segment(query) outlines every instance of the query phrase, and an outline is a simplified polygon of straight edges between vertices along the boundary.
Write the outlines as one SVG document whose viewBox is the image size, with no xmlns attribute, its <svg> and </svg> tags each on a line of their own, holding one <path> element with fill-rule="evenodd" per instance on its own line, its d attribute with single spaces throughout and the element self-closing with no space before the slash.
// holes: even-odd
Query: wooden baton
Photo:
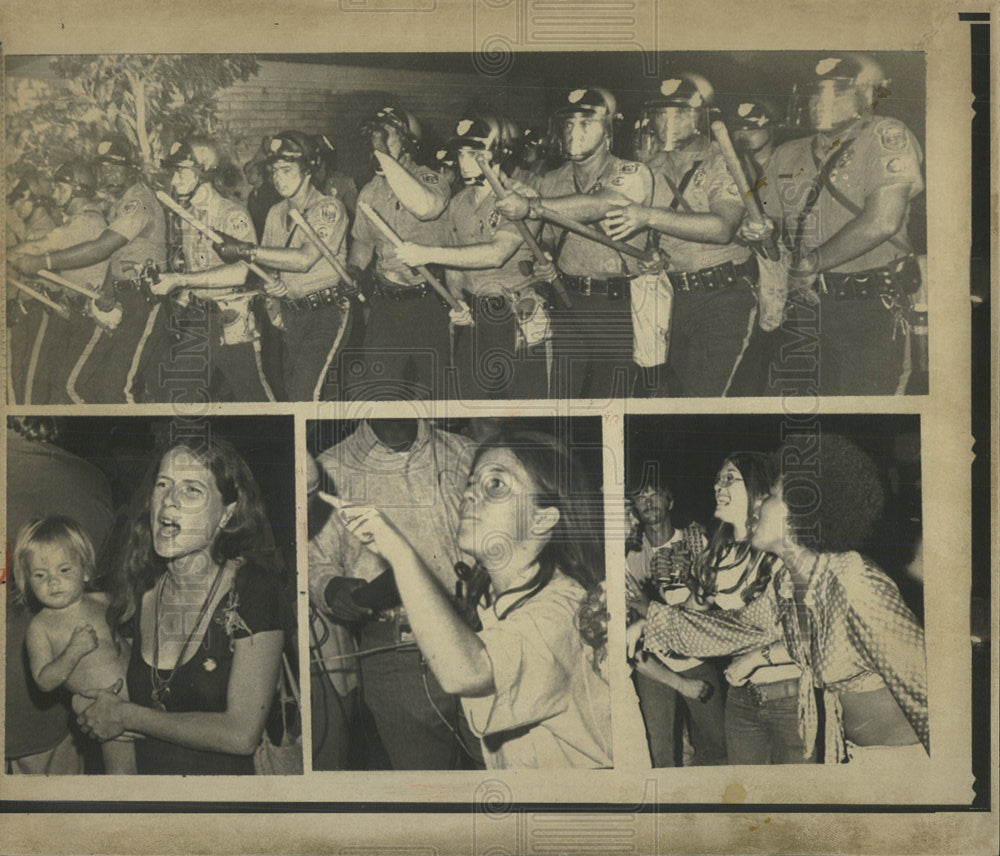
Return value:
<svg viewBox="0 0 1000 856">
<path fill-rule="evenodd" d="M 522 221 L 513 221 L 517 228 L 522 238 L 540 264 L 547 264 L 553 262 L 538 242 L 527 225 Z M 496 175 L 492 171 L 483 155 L 476 155 L 476 160 L 483 174 L 497 198 L 506 192 Z M 572 308 L 572 302 L 557 272 L 555 278 L 551 283 L 557 295 L 566 308 Z"/>
<path fill-rule="evenodd" d="M 100 292 L 83 285 L 79 285 L 64 278 L 47 269 L 40 269 L 37 275 L 46 279 L 58 285 L 78 293 L 95 300 L 101 297 Z"/>
<path fill-rule="evenodd" d="M 307 238 L 313 244 L 342 280 L 351 286 L 356 288 L 357 284 L 346 269 L 336 257 L 312 226 L 296 208 L 290 206 L 289 217 L 303 232 Z M 359 291 L 357 296 L 359 301 L 364 302 L 365 298 Z"/>
<path fill-rule="evenodd" d="M 396 248 L 400 247 L 404 242 L 374 209 L 365 202 L 358 202 L 358 207 Z M 420 265 L 415 268 L 429 285 L 433 287 L 455 312 L 464 312 L 463 308 L 453 296 L 424 265 Z"/>
<path fill-rule="evenodd" d="M 156 196 L 159 201 L 168 207 L 209 240 L 215 243 L 223 243 L 222 236 L 202 222 L 181 206 L 167 194 L 162 191 L 156 191 Z M 254 262 L 239 261 L 273 288 L 279 286 L 275 279 Z"/>
<path fill-rule="evenodd" d="M 36 300 L 52 309 L 61 317 L 68 321 L 71 317 L 69 312 L 66 308 L 55 301 L 27 286 L 8 274 L 7 275 L 7 280 L 17 288 Z"/>
<path fill-rule="evenodd" d="M 760 206 L 760 202 L 750 185 L 738 156 L 733 145 L 726 126 L 721 120 L 711 122 L 711 129 L 720 149 L 729 171 L 744 202 L 749 221 L 759 227 L 767 227 L 767 221 Z M 777 260 L 780 256 L 773 231 L 766 241 L 760 243 L 769 259 Z"/>
</svg>

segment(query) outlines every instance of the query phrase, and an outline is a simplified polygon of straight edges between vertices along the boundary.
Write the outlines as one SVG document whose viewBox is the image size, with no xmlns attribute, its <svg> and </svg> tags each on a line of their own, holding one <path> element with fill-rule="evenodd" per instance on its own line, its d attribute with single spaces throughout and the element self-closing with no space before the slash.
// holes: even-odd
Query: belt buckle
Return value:
<svg viewBox="0 0 1000 856">
<path fill-rule="evenodd" d="M 763 706 L 766 700 L 759 686 L 751 682 L 747 682 L 746 687 L 747 692 L 752 702 L 758 706 Z"/>
<path fill-rule="evenodd" d="M 592 278 L 589 276 L 580 277 L 579 293 L 583 296 L 591 296 L 592 292 Z"/>
</svg>

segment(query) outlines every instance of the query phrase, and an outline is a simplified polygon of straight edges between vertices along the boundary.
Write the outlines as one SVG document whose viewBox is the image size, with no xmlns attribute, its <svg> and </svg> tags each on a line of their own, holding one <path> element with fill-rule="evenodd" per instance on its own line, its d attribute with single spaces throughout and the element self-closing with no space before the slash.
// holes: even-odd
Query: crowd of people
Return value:
<svg viewBox="0 0 1000 856">
<path fill-rule="evenodd" d="M 598 86 L 567 92 L 544 134 L 483 110 L 459 118 L 449 142 L 434 155 L 424 151 L 419 120 L 400 105 L 386 105 L 360 122 L 374 171 L 363 187 L 334 167 L 328 138 L 287 129 L 268 138 L 244 170 L 253 187 L 245 199 L 229 198 L 221 146 L 206 136 L 174 141 L 156 176 L 125 137 L 115 133 L 47 176 L 24 174 L 8 191 L 8 401 L 20 403 L 405 399 L 510 399 L 815 394 L 888 394 L 922 389 L 927 311 L 920 262 L 906 233 L 911 201 L 923 190 L 921 146 L 901 120 L 880 115 L 887 77 L 871 57 L 839 54 L 819 59 L 796 85 L 785 120 L 764 100 L 743 100 L 728 116 L 715 108 L 713 85 L 701 75 L 685 74 L 657 83 L 632 126 L 622 121 L 614 94 Z"/>
<path fill-rule="evenodd" d="M 646 483 L 634 497 L 635 528 L 627 546 L 627 594 L 629 652 L 653 765 L 851 763 L 877 764 L 899 758 L 924 758 L 929 746 L 924 636 L 922 626 L 905 602 L 896 583 L 868 557 L 883 510 L 886 490 L 875 462 L 851 440 L 836 434 L 790 436 L 775 453 L 737 452 L 725 457 L 714 483 L 715 511 L 709 533 L 696 524 L 680 529 L 671 523 L 672 496 L 665 484 Z M 808 481 L 787 464 L 810 460 Z"/>
<path fill-rule="evenodd" d="M 247 463 L 230 443 L 215 436 L 172 441 L 153 455 L 145 478 L 130 502 L 116 515 L 107 478 L 100 469 L 61 448 L 58 419 L 8 416 L 7 521 L 12 540 L 13 584 L 6 598 L 7 640 L 5 758 L 8 773 L 67 774 L 240 775 L 266 771 L 258 754 L 262 746 L 280 744 L 286 737 L 278 689 L 283 653 L 296 637 L 290 598 L 259 487 Z"/>
</svg>

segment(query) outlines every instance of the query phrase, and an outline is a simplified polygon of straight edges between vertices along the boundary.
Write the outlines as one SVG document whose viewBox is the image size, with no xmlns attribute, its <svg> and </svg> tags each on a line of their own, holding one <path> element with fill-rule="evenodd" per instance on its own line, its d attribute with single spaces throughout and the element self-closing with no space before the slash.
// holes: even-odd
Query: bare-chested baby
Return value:
<svg viewBox="0 0 1000 856">
<path fill-rule="evenodd" d="M 96 575 L 94 548 L 88 536 L 76 521 L 65 517 L 45 517 L 26 524 L 18 533 L 14 556 L 14 573 L 18 589 L 35 612 L 27 632 L 26 643 L 31 671 L 37 686 L 45 693 L 63 687 L 75 694 L 111 687 L 120 681 L 123 693 L 129 654 L 127 642 L 114 639 L 105 617 L 108 601 L 107 594 L 88 590 L 88 585 Z M 101 745 L 106 774 L 136 774 L 134 746 L 130 738 L 117 738 Z"/>
</svg>

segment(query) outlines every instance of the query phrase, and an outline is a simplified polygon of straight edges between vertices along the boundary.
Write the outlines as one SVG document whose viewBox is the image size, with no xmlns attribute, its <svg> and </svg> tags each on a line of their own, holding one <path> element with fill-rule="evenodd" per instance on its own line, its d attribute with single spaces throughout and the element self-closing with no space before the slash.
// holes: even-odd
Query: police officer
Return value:
<svg viewBox="0 0 1000 856">
<path fill-rule="evenodd" d="M 66 290 L 58 299 L 73 311 L 68 319 L 53 313 L 47 313 L 47 330 L 38 348 L 37 359 L 32 363 L 34 374 L 25 388 L 30 385 L 32 392 L 29 403 L 67 404 L 83 402 L 70 383 L 76 380 L 73 371 L 77 362 L 101 334 L 86 309 L 86 300 L 74 291 Z M 43 239 L 19 246 L 19 253 L 42 254 L 97 239 L 104 231 L 106 224 L 101 206 L 96 196 L 96 176 L 92 167 L 84 159 L 75 159 L 58 166 L 51 179 L 53 205 L 62 213 L 62 224 L 51 230 Z M 104 280 L 108 261 L 101 261 L 94 265 L 65 272 L 65 278 L 79 285 L 98 288 Z M 40 280 L 36 287 L 65 291 Z"/>
<path fill-rule="evenodd" d="M 268 294 L 280 304 L 279 326 L 283 329 L 283 367 L 285 391 L 290 401 L 310 401 L 339 396 L 337 356 L 349 332 L 351 321 L 351 291 L 314 242 L 289 215 L 296 210 L 342 266 L 346 261 L 347 212 L 340 200 L 321 193 L 311 181 L 319 166 L 318 151 L 314 138 L 295 130 L 282 131 L 270 140 L 266 157 L 272 183 L 283 199 L 269 209 L 260 246 L 228 237 L 216 249 L 225 262 L 250 261 L 281 274 L 277 287 L 265 285 Z"/>
<path fill-rule="evenodd" d="M 106 329 L 79 369 L 75 385 L 82 398 L 91 403 L 134 403 L 138 395 L 141 399 L 144 376 L 149 360 L 145 347 L 159 311 L 159 304 L 153 304 L 144 295 L 137 278 L 138 270 L 148 261 L 162 270 L 166 260 L 166 223 L 164 213 L 152 190 L 141 176 L 132 146 L 124 136 L 112 133 L 98 143 L 96 160 L 99 190 L 111 200 L 107 227 L 97 238 L 44 254 L 23 256 L 15 261 L 15 267 L 23 273 L 33 275 L 43 268 L 58 272 L 74 270 L 108 262 L 105 285 L 114 288 L 117 303 L 106 311 L 92 302 L 89 309 Z"/>
<path fill-rule="evenodd" d="M 155 398 L 162 401 L 201 400 L 194 396 L 206 394 L 212 400 L 260 401 L 275 400 L 262 372 L 260 338 L 251 304 L 259 292 L 246 288 L 247 270 L 245 263 L 223 264 L 214 250 L 211 240 L 173 212 L 171 245 L 179 245 L 171 255 L 171 270 L 150 287 L 158 295 L 178 294 L 180 302 L 171 300 L 163 317 L 169 316 L 164 328 L 167 346 L 161 350 L 165 363 L 156 376 Z M 174 143 L 161 165 L 171 173 L 171 196 L 203 225 L 238 241 L 251 242 L 255 240 L 253 225 L 246 208 L 220 194 L 216 186 L 222 160 L 216 143 L 204 137 L 192 137 Z M 185 341 L 207 342 L 207 352 L 184 346 Z"/>
<path fill-rule="evenodd" d="M 785 288 L 779 284 L 772 290 L 768 289 L 768 269 L 761 268 L 758 298 L 758 318 L 728 390 L 729 396 L 753 396 L 774 394 L 779 391 L 769 383 L 768 370 L 780 357 L 781 342 L 785 337 L 779 327 L 785 308 Z M 762 99 L 741 100 L 733 107 L 725 121 L 747 180 L 754 195 L 759 202 L 761 192 L 770 179 L 770 161 L 777 146 L 778 111 L 770 101 Z M 747 236 L 752 229 L 750 222 L 745 220 L 741 227 L 741 234 Z M 775 279 L 780 279 L 783 275 L 779 267 L 775 272 Z M 758 266 L 771 264 L 758 259 Z"/>
<path fill-rule="evenodd" d="M 635 204 L 611 213 L 608 219 L 609 235 L 619 238 L 648 227 L 659 233 L 659 246 L 669 259 L 668 275 L 674 294 L 669 360 L 672 394 L 683 396 L 720 396 L 725 394 L 750 331 L 755 304 L 756 260 L 749 247 L 735 240 L 743 209 L 742 200 L 717 144 L 710 139 L 708 122 L 713 89 L 706 79 L 690 73 L 662 82 L 659 92 L 646 102 L 645 111 L 661 149 L 647 162 L 657 186 L 652 206 Z"/>
<path fill-rule="evenodd" d="M 547 396 L 547 348 L 550 327 L 543 297 L 525 274 L 534 260 L 515 224 L 503 218 L 495 208 L 496 198 L 482 171 L 482 162 L 498 176 L 510 143 L 503 121 L 492 115 L 481 114 L 461 119 L 447 148 L 457 163 L 465 187 L 453 198 L 440 220 L 444 247 L 407 243 L 397 250 L 397 257 L 409 266 L 437 263 L 446 266 L 448 281 L 455 295 L 465 302 L 468 314 L 451 312 L 456 334 L 454 358 L 462 399 L 510 398 L 534 399 Z M 508 187 L 526 195 L 535 195 L 531 189 L 508 178 Z"/>
<path fill-rule="evenodd" d="M 16 178 L 7 194 L 6 243 L 7 249 L 31 241 L 37 240 L 50 232 L 58 223 L 49 208 L 45 183 L 41 176 L 33 169 L 24 169 L 24 173 Z"/>
<path fill-rule="evenodd" d="M 362 349 L 344 360 L 350 377 L 349 398 L 445 398 L 445 371 L 449 358 L 448 309 L 424 280 L 397 257 L 392 243 L 362 210 L 362 203 L 372 208 L 402 240 L 434 244 L 437 232 L 435 221 L 449 204 L 450 188 L 444 177 L 415 160 L 421 130 L 415 118 L 404 110 L 386 106 L 362 124 L 362 133 L 372 147 L 376 175 L 360 190 L 349 258 L 353 269 L 360 272 L 374 262 L 372 277 L 374 287 L 369 296 L 370 309 Z"/>
<path fill-rule="evenodd" d="M 6 291 L 7 307 L 7 374 L 8 398 L 11 402 L 26 403 L 27 393 L 32 391 L 29 376 L 34 377 L 32 354 L 36 352 L 35 341 L 41 346 L 49 323 L 54 316 L 48 308 L 8 283 Z M 16 248 L 28 249 L 27 244 L 42 238 L 55 228 L 56 222 L 46 203 L 47 188 L 40 174 L 33 168 L 22 168 L 20 175 L 13 179 L 6 197 L 6 246 L 9 254 Z"/>
<path fill-rule="evenodd" d="M 541 178 L 549 169 L 548 161 L 550 152 L 549 140 L 546 133 L 535 127 L 528 127 L 522 132 L 518 145 L 513 153 L 516 159 L 516 164 L 510 175 L 515 179 L 528 186 L 536 189 Z"/>
<path fill-rule="evenodd" d="M 911 294 L 921 287 L 919 267 L 906 231 L 911 201 L 923 189 L 921 147 L 907 127 L 895 118 L 875 116 L 874 105 L 886 96 L 886 76 L 868 55 L 839 54 L 823 57 L 814 64 L 808 80 L 794 88 L 789 119 L 791 127 L 811 130 L 813 135 L 784 143 L 776 151 L 769 166 L 773 177 L 762 195 L 769 215 L 780 221 L 783 241 L 791 256 L 789 291 L 798 306 L 797 321 L 811 316 L 819 338 L 818 392 L 824 395 L 852 394 L 885 395 L 899 391 L 908 353 Z M 806 365 L 777 366 L 776 374 L 794 388 Z M 810 306 L 818 294 L 818 307 Z M 795 297 L 808 294 L 807 302 Z"/>
<path fill-rule="evenodd" d="M 611 397 L 635 394 L 636 363 L 643 368 L 641 392 L 655 393 L 659 366 L 665 361 L 669 323 L 669 299 L 657 274 L 644 272 L 632 257 L 572 232 L 546 225 L 543 235 L 551 247 L 573 306 L 554 314 L 553 396 L 606 400 Z M 652 201 L 653 179 L 645 165 L 617 157 L 610 152 L 617 101 L 608 90 L 593 88 L 570 91 L 565 105 L 555 112 L 554 123 L 566 163 L 544 175 L 537 186 L 541 204 L 561 215 L 586 223 L 600 222 L 611 210 L 635 202 L 646 204 Z M 539 202 L 512 192 L 496 203 L 503 215 L 514 219 L 537 214 Z M 646 232 L 632 229 L 627 242 L 638 248 L 646 247 Z"/>
</svg>

